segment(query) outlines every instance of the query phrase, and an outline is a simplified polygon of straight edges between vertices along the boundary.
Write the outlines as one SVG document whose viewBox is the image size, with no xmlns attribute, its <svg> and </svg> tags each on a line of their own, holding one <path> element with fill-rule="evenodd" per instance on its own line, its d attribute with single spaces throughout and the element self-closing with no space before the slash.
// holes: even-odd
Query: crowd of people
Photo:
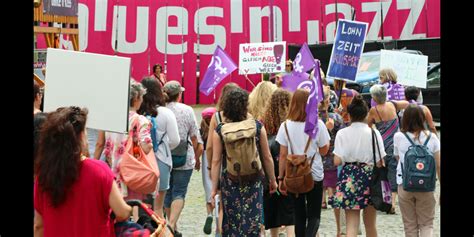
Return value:
<svg viewBox="0 0 474 237">
<path fill-rule="evenodd" d="M 125 201 L 137 199 L 149 205 L 159 217 L 167 220 L 167 227 L 174 236 L 181 237 L 178 222 L 185 204 L 186 196 L 193 170 L 201 171 L 207 215 L 202 232 L 210 235 L 214 213 L 219 213 L 215 232 L 216 236 L 261 236 L 267 229 L 275 237 L 283 227 L 287 236 L 318 236 L 322 209 L 333 207 L 338 236 L 358 236 L 361 212 L 367 236 L 377 236 L 376 211 L 371 200 L 371 181 L 374 167 L 387 167 L 393 208 L 388 213 L 393 215 L 398 202 L 406 236 L 432 236 L 436 202 L 433 190 L 416 192 L 406 188 L 405 157 L 414 145 L 423 146 L 434 159 L 438 181 L 440 177 L 440 144 L 429 108 L 420 103 L 420 90 L 415 87 L 404 87 L 396 83 L 396 75 L 392 70 L 384 69 L 380 71 L 381 84 L 372 86 L 370 92 L 372 99 L 371 106 L 354 90 L 346 88 L 345 81 L 335 80 L 333 91 L 327 84 L 323 75 L 323 99 L 318 106 L 319 116 L 317 136 L 311 139 L 305 132 L 306 107 L 309 91 L 301 88 L 291 93 L 281 87 L 281 77 L 258 83 L 250 94 L 235 83 L 227 83 L 222 89 L 216 106 L 203 109 L 200 126 L 191 106 L 180 103 L 184 89 L 178 81 L 167 81 L 160 64 L 153 66 L 153 75 L 138 82 L 131 78 L 129 93 L 129 131 L 133 131 L 134 141 L 145 154 L 153 153 L 160 178 L 153 192 L 145 193 L 128 187 L 121 172 L 121 162 L 131 135 L 104 131 L 98 133 L 94 153 L 89 155 L 86 128 L 88 108 L 65 107 L 43 113 L 40 108 L 43 91 L 38 83 L 34 81 L 34 178 L 35 236 L 115 236 L 114 222 L 130 219 L 137 222 L 141 212 Z M 304 182 L 293 177 L 305 165 L 308 171 L 304 178 L 305 192 L 295 191 L 294 182 Z M 398 94 L 392 95 L 386 91 L 396 88 Z M 291 71 L 292 64 L 289 60 L 286 67 Z M 115 214 L 115 220 L 110 216 L 111 211 Z"/>
</svg>

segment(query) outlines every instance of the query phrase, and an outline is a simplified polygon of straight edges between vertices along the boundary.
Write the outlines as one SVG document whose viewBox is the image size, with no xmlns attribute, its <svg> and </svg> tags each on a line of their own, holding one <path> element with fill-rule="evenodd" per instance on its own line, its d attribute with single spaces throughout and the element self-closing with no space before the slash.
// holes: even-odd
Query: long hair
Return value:
<svg viewBox="0 0 474 237">
<path fill-rule="evenodd" d="M 283 89 L 279 88 L 272 94 L 270 101 L 266 106 L 263 118 L 263 123 L 268 134 L 273 135 L 277 134 L 278 130 L 280 126 L 285 120 L 288 114 L 289 107 L 291 98 L 291 93 Z"/>
<path fill-rule="evenodd" d="M 141 83 L 146 90 L 147 93 L 143 96 L 143 101 L 138 111 L 139 114 L 144 115 L 151 115 L 152 117 L 156 117 L 158 113 L 157 111 L 157 107 L 160 106 L 164 106 L 163 95 L 160 84 L 155 78 L 149 77 L 145 77 L 141 82 Z"/>
<path fill-rule="evenodd" d="M 264 110 L 263 110 L 270 99 L 273 92 L 277 89 L 276 85 L 268 81 L 263 81 L 257 84 L 257 85 L 252 91 L 249 96 L 249 103 L 248 107 L 249 113 L 253 115 L 255 117 L 254 118 L 258 119 L 262 118 L 264 114 Z"/>
<path fill-rule="evenodd" d="M 53 112 L 49 113 L 42 127 L 37 160 L 36 172 L 38 179 L 38 184 L 42 192 L 48 193 L 53 207 L 57 207 L 64 202 L 70 188 L 79 177 L 79 170 L 81 158 L 82 142 L 81 136 L 83 135 L 87 118 L 88 110 L 84 108 L 72 107 L 62 107 Z"/>
<path fill-rule="evenodd" d="M 247 110 L 248 102 L 248 92 L 240 88 L 235 88 L 229 92 L 224 101 L 222 109 L 225 118 L 233 122 L 237 122 L 245 120 L 247 117 L 248 108 Z"/>
<path fill-rule="evenodd" d="M 301 89 L 297 89 L 294 93 L 291 100 L 288 114 L 287 119 L 297 122 L 304 122 L 306 118 L 306 111 L 305 111 L 307 100 L 309 96 L 309 92 L 307 90 Z"/>
<path fill-rule="evenodd" d="M 202 118 L 200 126 L 202 140 L 205 141 L 207 141 L 208 136 L 209 132 L 209 128 L 210 120 L 212 118 L 207 117 L 206 118 Z"/>
<path fill-rule="evenodd" d="M 421 131 L 425 130 L 424 124 L 425 122 L 425 116 L 422 108 L 419 106 L 415 104 L 410 104 L 404 111 L 402 121 L 401 132 L 410 132 L 415 134 L 415 138 L 416 137 L 420 138 L 418 136 Z"/>
<path fill-rule="evenodd" d="M 217 111 L 222 111 L 224 101 L 227 94 L 232 90 L 236 88 L 241 88 L 235 83 L 231 82 L 226 84 L 225 85 L 221 90 L 220 96 L 217 103 L 216 107 Z"/>
</svg>

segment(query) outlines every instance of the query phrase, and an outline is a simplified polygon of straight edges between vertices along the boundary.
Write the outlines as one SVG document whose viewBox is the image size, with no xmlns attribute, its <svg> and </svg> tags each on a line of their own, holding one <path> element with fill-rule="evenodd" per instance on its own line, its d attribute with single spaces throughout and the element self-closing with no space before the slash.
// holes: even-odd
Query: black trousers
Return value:
<svg viewBox="0 0 474 237">
<path fill-rule="evenodd" d="M 295 233 L 296 237 L 314 237 L 318 231 L 320 223 L 321 211 L 322 198 L 323 190 L 323 181 L 315 181 L 313 189 L 307 193 L 301 194 L 297 197 L 295 197 Z"/>
</svg>

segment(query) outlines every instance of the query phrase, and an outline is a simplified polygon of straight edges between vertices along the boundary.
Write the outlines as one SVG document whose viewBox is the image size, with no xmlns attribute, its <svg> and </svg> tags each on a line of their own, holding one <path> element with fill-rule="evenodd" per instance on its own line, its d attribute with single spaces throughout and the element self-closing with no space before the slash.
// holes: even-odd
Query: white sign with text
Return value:
<svg viewBox="0 0 474 237">
<path fill-rule="evenodd" d="M 396 72 L 397 76 L 397 83 L 406 86 L 415 86 L 419 88 L 426 88 L 427 84 L 427 78 L 428 56 L 412 54 L 400 52 L 389 50 L 381 50 L 380 69 L 387 68 L 392 68 Z"/>
</svg>

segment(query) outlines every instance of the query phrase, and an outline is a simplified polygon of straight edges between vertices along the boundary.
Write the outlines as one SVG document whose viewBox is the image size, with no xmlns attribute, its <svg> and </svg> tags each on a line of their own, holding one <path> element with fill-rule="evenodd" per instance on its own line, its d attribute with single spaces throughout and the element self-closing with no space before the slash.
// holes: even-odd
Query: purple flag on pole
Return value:
<svg viewBox="0 0 474 237">
<path fill-rule="evenodd" d="M 323 98 L 323 94 L 321 82 L 320 70 L 320 66 L 319 61 L 316 61 L 316 66 L 314 70 L 314 75 L 311 81 L 311 89 L 305 110 L 306 111 L 305 130 L 304 128 L 305 133 L 309 135 L 313 140 L 316 136 L 318 131 L 318 104 Z"/>
<path fill-rule="evenodd" d="M 304 73 L 314 68 L 315 66 L 315 61 L 308 46 L 306 42 L 302 45 L 302 46 L 298 54 L 297 54 L 293 63 L 293 72 L 300 74 Z"/>
<path fill-rule="evenodd" d="M 210 94 L 222 80 L 236 69 L 238 69 L 236 65 L 220 46 L 217 46 L 210 63 L 204 76 L 199 88 L 201 92 L 205 94 L 206 96 Z"/>
<path fill-rule="evenodd" d="M 282 81 L 282 88 L 288 91 L 293 92 L 300 88 L 306 88 L 310 89 L 311 85 L 311 80 L 309 80 L 309 76 L 311 76 L 307 73 L 303 73 L 299 74 L 299 73 L 292 72 L 288 74 L 283 76 Z"/>
</svg>

